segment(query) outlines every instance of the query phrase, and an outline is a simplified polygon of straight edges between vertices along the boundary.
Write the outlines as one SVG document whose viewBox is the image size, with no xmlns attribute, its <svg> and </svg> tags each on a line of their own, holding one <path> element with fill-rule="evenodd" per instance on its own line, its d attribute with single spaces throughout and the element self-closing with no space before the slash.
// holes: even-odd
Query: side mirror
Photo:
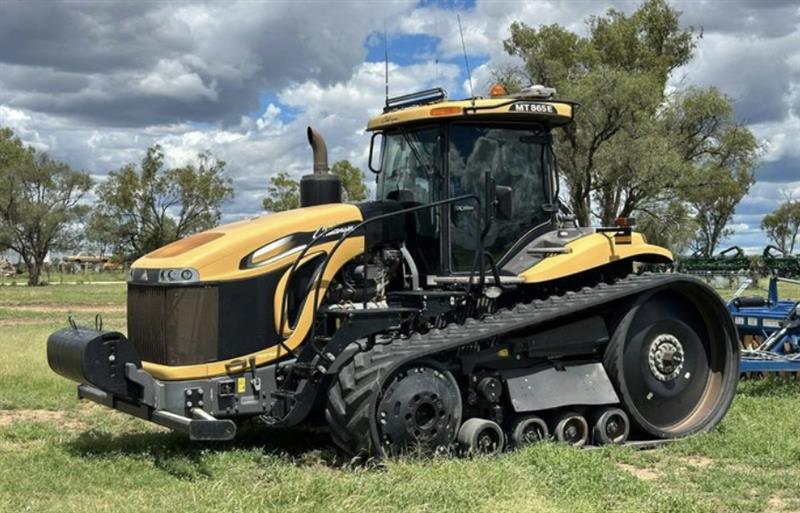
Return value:
<svg viewBox="0 0 800 513">
<path fill-rule="evenodd" d="M 500 219 L 507 220 L 511 220 L 514 214 L 513 210 L 513 188 L 508 186 L 503 186 L 497 185 L 495 188 L 495 196 L 496 216 Z"/>
<path fill-rule="evenodd" d="M 368 167 L 372 173 L 379 174 L 381 171 L 381 157 L 384 140 L 384 136 L 382 132 L 374 132 L 372 135 L 370 146 L 368 161 Z M 375 166 L 374 160 L 377 155 L 378 165 Z M 376 151 L 376 139 L 377 143 L 378 151 Z"/>
</svg>

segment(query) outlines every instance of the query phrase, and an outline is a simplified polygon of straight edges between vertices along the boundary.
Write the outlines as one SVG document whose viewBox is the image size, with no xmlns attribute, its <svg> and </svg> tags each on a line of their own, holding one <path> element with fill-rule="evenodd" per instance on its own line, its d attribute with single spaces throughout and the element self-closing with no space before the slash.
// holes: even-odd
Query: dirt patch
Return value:
<svg viewBox="0 0 800 513">
<path fill-rule="evenodd" d="M 123 312 L 127 309 L 125 305 L 86 305 L 66 306 L 62 304 L 38 304 L 36 305 L 14 306 L 3 306 L 1 307 L 12 311 L 33 312 L 81 312 L 85 313 L 108 312 Z"/>
<path fill-rule="evenodd" d="M 633 466 L 628 464 L 621 463 L 617 465 L 621 469 L 627 472 L 638 479 L 645 481 L 652 481 L 661 478 L 662 474 L 658 470 L 650 468 L 641 468 Z"/>
<path fill-rule="evenodd" d="M 779 497 L 771 497 L 768 501 L 766 506 L 764 509 L 765 512 L 799 513 L 800 513 L 800 509 L 798 509 L 797 503 L 795 500 L 789 501 Z"/>
<path fill-rule="evenodd" d="M 692 457 L 681 458 L 682 463 L 689 467 L 704 468 L 708 467 L 714 463 L 712 459 L 700 456 L 690 456 Z"/>
<path fill-rule="evenodd" d="M 65 412 L 57 411 L 34 409 L 22 409 L 18 410 L 0 410 L 0 427 L 9 426 L 18 422 L 34 422 L 50 424 L 69 430 L 82 430 L 87 427 L 84 423 L 76 419 L 68 417 Z"/>
</svg>

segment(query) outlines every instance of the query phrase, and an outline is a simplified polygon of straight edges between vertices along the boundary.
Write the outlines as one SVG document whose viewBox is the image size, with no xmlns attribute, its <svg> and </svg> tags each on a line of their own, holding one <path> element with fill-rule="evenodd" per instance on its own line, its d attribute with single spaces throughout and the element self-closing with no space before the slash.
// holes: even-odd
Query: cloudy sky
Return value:
<svg viewBox="0 0 800 513">
<path fill-rule="evenodd" d="M 483 1 L 263 2 L 77 2 L 0 0 L 0 126 L 10 126 L 28 143 L 102 179 L 109 171 L 142 158 L 145 147 L 156 142 L 165 147 L 170 164 L 182 164 L 206 148 L 229 163 L 227 172 L 234 182 L 237 197 L 224 207 L 227 220 L 258 213 L 270 175 L 285 169 L 299 177 L 310 169 L 311 159 L 304 128 L 311 123 L 327 137 L 331 160 L 348 159 L 365 168 L 369 139 L 364 130 L 367 118 L 380 110 L 383 102 L 383 30 L 389 32 L 390 93 L 400 94 L 436 85 L 444 86 L 454 98 L 467 94 L 456 14 L 460 14 L 477 94 L 485 94 L 491 67 L 508 62 L 501 47 L 511 22 L 518 19 L 531 25 L 558 23 L 583 33 L 585 17 L 613 7 L 631 12 L 639 2 L 574 0 Z M 748 124 L 767 148 L 751 194 L 740 205 L 735 220 L 736 235 L 726 242 L 756 249 L 765 243 L 758 229 L 761 217 L 792 191 L 800 198 L 800 3 L 796 0 L 676 0 L 672 4 L 684 12 L 682 22 L 704 30 L 693 61 L 674 75 L 673 82 L 718 86 L 734 99 L 738 119 Z"/>
</svg>

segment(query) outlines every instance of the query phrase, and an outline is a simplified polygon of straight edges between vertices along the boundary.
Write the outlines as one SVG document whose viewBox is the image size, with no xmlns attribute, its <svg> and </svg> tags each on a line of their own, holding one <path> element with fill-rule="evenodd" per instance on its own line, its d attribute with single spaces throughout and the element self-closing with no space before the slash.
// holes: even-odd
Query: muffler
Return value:
<svg viewBox="0 0 800 513">
<path fill-rule="evenodd" d="M 126 379 L 126 364 L 133 364 L 137 369 L 142 367 L 141 360 L 136 350 L 122 333 L 80 328 L 65 328 L 50 335 L 47 342 L 47 361 L 52 370 L 62 376 L 75 382 L 89 384 L 101 390 L 122 398 L 137 401 L 141 398 L 141 386 Z"/>
</svg>

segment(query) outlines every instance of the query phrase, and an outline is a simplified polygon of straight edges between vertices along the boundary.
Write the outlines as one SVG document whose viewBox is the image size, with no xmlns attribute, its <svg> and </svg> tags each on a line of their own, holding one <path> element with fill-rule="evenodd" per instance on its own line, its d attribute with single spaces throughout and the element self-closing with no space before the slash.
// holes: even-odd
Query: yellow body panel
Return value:
<svg viewBox="0 0 800 513">
<path fill-rule="evenodd" d="M 327 204 L 270 214 L 217 227 L 204 233 L 223 233 L 221 237 L 176 255 L 164 257 L 155 256 L 169 245 L 142 257 L 133 263 L 132 268 L 137 269 L 181 268 L 188 267 L 196 269 L 199 273 L 201 282 L 245 279 L 260 275 L 279 268 L 294 261 L 298 254 L 290 255 L 283 259 L 264 266 L 250 269 L 239 269 L 239 263 L 243 257 L 262 246 L 292 233 L 305 232 L 314 232 L 323 227 L 329 228 L 340 224 L 362 221 L 361 213 L 357 206 L 349 204 Z"/>
<path fill-rule="evenodd" d="M 172 252 L 158 250 L 139 259 L 132 266 L 133 270 L 193 267 L 199 272 L 201 282 L 210 282 L 245 279 L 278 270 L 292 264 L 299 254 L 292 254 L 263 266 L 250 269 L 240 269 L 239 265 L 243 257 L 264 245 L 293 233 L 304 232 L 314 232 L 324 226 L 328 228 L 347 223 L 356 223 L 362 221 L 361 211 L 352 204 L 328 204 L 267 215 L 214 228 L 206 233 L 223 233 L 220 237 L 172 256 L 161 257 L 152 255 Z M 172 366 L 143 362 L 143 368 L 158 379 L 167 380 L 199 379 L 241 372 L 253 359 L 256 366 L 268 364 L 286 355 L 286 350 L 278 345 L 255 353 L 217 362 L 182 366 Z M 346 240 L 335 253 L 325 271 L 319 297 L 321 303 L 330 282 L 345 263 L 362 253 L 364 248 L 364 237 L 353 237 Z M 312 300 L 308 300 L 303 306 L 293 330 L 283 330 L 288 337 L 283 344 L 292 349 L 301 345 L 311 326 L 313 314 Z M 288 268 L 279 282 L 273 299 L 274 311 L 263 313 L 275 317 L 277 327 L 282 297 L 288 276 Z M 328 253 L 337 241 L 331 241 L 314 246 L 309 252 L 309 257 L 323 252 Z"/>
<path fill-rule="evenodd" d="M 615 237 L 611 234 L 596 233 L 585 236 L 568 243 L 569 253 L 557 254 L 547 257 L 519 275 L 527 283 L 540 283 L 562 278 L 607 265 L 617 261 L 627 259 L 646 262 L 664 262 L 673 261 L 671 252 L 661 247 L 646 243 L 643 236 L 639 233 L 633 232 L 630 237 Z"/>
<path fill-rule="evenodd" d="M 478 119 L 503 115 L 506 121 L 512 121 L 518 118 L 522 120 L 537 120 L 546 122 L 552 125 L 563 125 L 569 123 L 573 116 L 573 104 L 536 98 L 518 100 L 522 103 L 545 104 L 552 106 L 555 110 L 554 114 L 530 112 L 516 112 L 512 110 L 512 98 L 504 98 L 476 99 L 473 106 L 472 100 L 466 100 L 446 101 L 410 107 L 381 114 L 369 120 L 366 130 L 371 131 L 383 129 L 400 124 L 425 121 L 438 122 L 447 119 Z M 445 114 L 435 115 L 431 112 L 449 112 Z"/>
</svg>

